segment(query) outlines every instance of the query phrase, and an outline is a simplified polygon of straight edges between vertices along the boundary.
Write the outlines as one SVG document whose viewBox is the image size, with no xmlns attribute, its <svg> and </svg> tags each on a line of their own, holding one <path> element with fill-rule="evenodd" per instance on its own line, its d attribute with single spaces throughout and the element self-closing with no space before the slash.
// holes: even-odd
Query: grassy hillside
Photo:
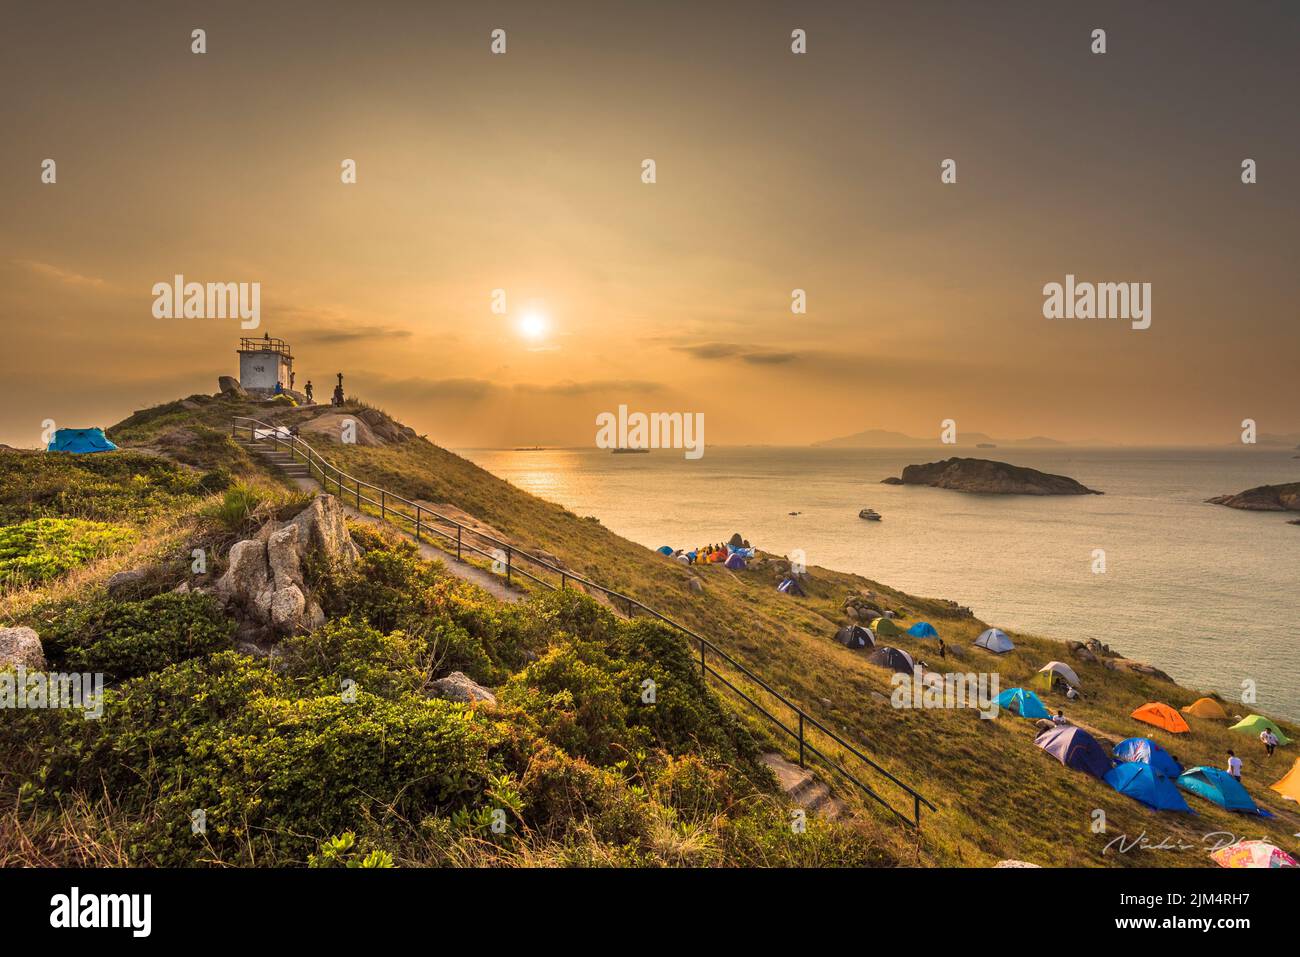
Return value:
<svg viewBox="0 0 1300 957">
<path fill-rule="evenodd" d="M 233 614 L 209 592 L 232 546 L 272 517 L 294 514 L 306 500 L 236 454 L 224 465 L 221 434 L 197 418 L 178 426 L 172 407 L 163 407 L 160 428 L 135 416 L 143 448 L 180 426 L 204 440 L 179 456 L 201 467 L 134 450 L 83 457 L 0 450 L 0 538 L 37 553 L 47 541 L 4 533 L 32 522 L 101 522 L 117 535 L 92 550 L 68 551 L 70 566 L 0 587 L 0 625 L 31 627 L 39 633 L 50 672 L 106 675 L 102 716 L 86 718 L 80 710 L 37 707 L 5 711 L 0 727 L 0 866 L 101 865 L 522 866 L 543 864 L 881 866 L 895 861 L 862 824 L 812 821 L 798 834 L 790 827 L 790 808 L 758 756 L 758 743 L 700 681 L 689 649 L 664 627 L 623 621 L 574 592 L 503 604 L 423 558 L 401 537 L 359 525 L 351 531 L 365 552 L 355 565 L 312 562 L 304 577 L 325 612 L 325 625 L 280 641 L 271 653 L 238 642 Z M 495 690 L 495 708 L 446 700 L 433 694 L 436 681 L 456 671 Z M 654 703 L 640 698 L 646 679 L 660 690 Z M 110 575 L 128 569 L 136 573 L 109 591 Z M 191 560 L 197 548 L 212 561 L 197 573 Z"/>
<path fill-rule="evenodd" d="M 350 472 L 416 499 L 454 506 L 487 523 L 520 548 L 547 552 L 578 572 L 639 599 L 700 632 L 744 662 L 808 711 L 927 796 L 940 810 L 926 815 L 920 838 L 892 824 L 879 810 L 838 789 L 858 810 L 857 838 L 880 850 L 881 859 L 927 864 L 985 866 L 1007 857 L 1061 866 L 1204 866 L 1209 860 L 1200 848 L 1205 833 L 1223 831 L 1293 847 L 1300 820 L 1293 805 L 1266 788 L 1289 768 L 1296 746 L 1285 747 L 1268 763 L 1257 740 L 1191 716 L 1192 735 L 1173 736 L 1127 717 L 1133 709 L 1150 700 L 1182 707 L 1201 695 L 1156 676 L 1072 660 L 1063 645 L 1042 636 L 1014 634 L 1017 650 L 997 658 L 971 646 L 986 623 L 964 616 L 951 602 L 910 596 L 863 577 L 810 567 L 806 599 L 776 593 L 777 562 L 767 562 L 737 573 L 715 566 L 686 568 L 610 532 L 594 520 L 531 496 L 422 438 L 369 446 L 339 444 L 328 431 L 308 436 L 313 445 Z M 933 623 L 949 644 L 948 660 L 939 662 L 933 644 L 904 636 L 889 641 L 944 671 L 999 672 L 1002 687 L 1035 686 L 1050 708 L 1064 707 L 1068 718 L 1114 740 L 1143 735 L 1159 741 L 1185 765 L 1223 765 L 1228 747 L 1246 759 L 1246 782 L 1255 801 L 1278 814 L 1272 821 L 1231 814 L 1197 798 L 1188 798 L 1197 815 L 1157 814 L 1086 775 L 1065 768 L 1033 746 L 1034 723 L 1006 714 L 989 722 L 970 710 L 901 710 L 889 706 L 890 673 L 832 640 L 845 598 L 865 594 L 907 620 L 925 619 Z M 258 467 L 224 441 L 231 414 L 254 414 L 267 422 L 303 423 L 321 412 L 220 399 L 164 406 L 135 415 L 109 433 L 120 445 L 145 446 L 206 469 L 223 464 L 232 473 L 254 475 Z M 1070 661 L 1089 696 L 1072 704 L 1033 683 L 1038 668 L 1052 658 Z M 1119 835 L 1189 845 L 1189 850 L 1102 850 Z M 198 450 L 169 451 L 166 436 L 185 429 L 199 437 Z M 728 705 L 754 737 L 766 734 L 741 703 Z M 702 539 L 723 539 L 733 528 L 700 529 Z M 1105 811 L 1106 834 L 1094 832 L 1094 810 Z M 378 412 L 357 404 L 343 411 L 375 417 Z M 1101 635 L 1105 640 L 1123 649 L 1123 636 Z M 871 783 L 892 798 L 886 783 L 873 776 Z M 788 743 L 768 739 L 763 747 L 784 746 Z M 692 591 L 690 579 L 699 578 L 702 590 Z"/>
</svg>

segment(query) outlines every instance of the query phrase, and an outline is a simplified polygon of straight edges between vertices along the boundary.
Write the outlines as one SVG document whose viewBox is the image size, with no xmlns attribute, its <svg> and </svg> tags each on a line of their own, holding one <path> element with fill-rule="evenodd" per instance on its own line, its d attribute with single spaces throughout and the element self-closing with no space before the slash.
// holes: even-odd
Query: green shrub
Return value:
<svg viewBox="0 0 1300 957">
<path fill-rule="evenodd" d="M 205 494 L 196 477 L 190 471 L 157 456 L 124 451 L 91 454 L 39 453 L 0 449 L 0 524 L 14 524 L 41 517 L 77 517 L 91 520 L 119 522 L 127 515 L 136 520 L 171 511 Z"/>
<path fill-rule="evenodd" d="M 63 575 L 73 568 L 106 555 L 136 539 L 135 531 L 119 525 L 75 519 L 47 517 L 26 521 L 16 525 L 0 527 L 0 584 L 41 583 Z"/>
<path fill-rule="evenodd" d="M 206 508 L 205 514 L 214 519 L 224 528 L 232 532 L 242 531 L 250 525 L 259 507 L 263 504 L 265 497 L 262 489 L 249 483 L 238 482 L 225 490 L 224 496 L 220 502 Z"/>
<path fill-rule="evenodd" d="M 214 597 L 192 593 L 168 593 L 137 601 L 117 601 L 105 597 L 70 610 L 42 635 L 48 655 L 71 671 L 103 672 L 110 681 L 142 675 L 182 660 L 206 654 L 230 645 L 235 627 Z"/>
<path fill-rule="evenodd" d="M 429 677 L 430 662 L 427 643 L 397 631 L 385 635 L 362 621 L 349 618 L 330 622 L 306 635 L 291 637 L 280 644 L 281 658 L 285 672 L 300 680 L 308 692 L 314 694 L 338 693 L 342 679 L 351 678 L 360 689 L 387 698 L 417 692 Z"/>
</svg>

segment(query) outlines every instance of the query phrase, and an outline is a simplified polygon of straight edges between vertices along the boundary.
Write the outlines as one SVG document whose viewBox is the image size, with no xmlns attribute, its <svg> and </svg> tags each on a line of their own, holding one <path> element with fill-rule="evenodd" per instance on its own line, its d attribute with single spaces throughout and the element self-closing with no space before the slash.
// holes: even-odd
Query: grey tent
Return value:
<svg viewBox="0 0 1300 957">
<path fill-rule="evenodd" d="M 1010 638 L 998 628 L 990 628 L 982 633 L 975 641 L 975 646 L 984 648 L 994 653 L 1000 654 L 1013 650 L 1015 646 Z"/>
<path fill-rule="evenodd" d="M 889 667 L 896 672 L 911 673 L 914 667 L 914 662 L 911 656 L 906 652 L 890 646 L 880 646 L 870 654 L 867 660 L 873 664 Z"/>
<path fill-rule="evenodd" d="M 873 647 L 875 643 L 871 632 L 859 625 L 846 625 L 838 630 L 835 637 L 838 642 L 852 649 L 860 649 L 866 647 Z"/>
</svg>

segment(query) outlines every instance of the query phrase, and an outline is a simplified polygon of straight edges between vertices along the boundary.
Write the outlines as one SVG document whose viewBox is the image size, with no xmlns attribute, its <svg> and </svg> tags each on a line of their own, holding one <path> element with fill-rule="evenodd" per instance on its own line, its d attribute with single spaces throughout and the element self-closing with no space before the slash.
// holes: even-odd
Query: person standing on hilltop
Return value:
<svg viewBox="0 0 1300 957">
<path fill-rule="evenodd" d="M 307 404 L 314 404 L 312 381 L 308 380 L 305 385 L 304 390 Z"/>
<path fill-rule="evenodd" d="M 342 406 L 345 402 L 345 398 L 343 388 L 343 373 L 339 372 L 337 375 L 338 381 L 333 394 L 332 404 L 335 406 Z"/>
</svg>

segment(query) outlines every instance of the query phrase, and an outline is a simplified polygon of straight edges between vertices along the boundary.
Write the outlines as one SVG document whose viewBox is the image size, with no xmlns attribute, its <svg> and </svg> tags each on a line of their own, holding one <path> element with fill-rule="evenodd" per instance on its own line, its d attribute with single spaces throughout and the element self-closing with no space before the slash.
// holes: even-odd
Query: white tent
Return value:
<svg viewBox="0 0 1300 957">
<path fill-rule="evenodd" d="M 1053 660 L 1040 669 L 1038 673 L 1055 673 L 1061 676 L 1063 679 L 1076 688 L 1080 687 L 1081 682 L 1077 675 L 1071 667 L 1062 662 Z"/>
<path fill-rule="evenodd" d="M 990 628 L 981 634 L 976 640 L 974 644 L 992 652 L 1000 654 L 1013 650 L 1014 645 L 1011 639 L 1002 630 L 995 628 Z"/>
</svg>

